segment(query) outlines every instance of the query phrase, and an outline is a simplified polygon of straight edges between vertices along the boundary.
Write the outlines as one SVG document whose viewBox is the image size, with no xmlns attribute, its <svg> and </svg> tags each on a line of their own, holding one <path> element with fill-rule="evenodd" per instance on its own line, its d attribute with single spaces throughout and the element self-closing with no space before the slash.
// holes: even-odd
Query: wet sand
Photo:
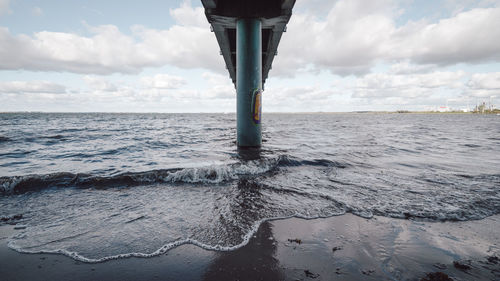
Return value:
<svg viewBox="0 0 500 281">
<path fill-rule="evenodd" d="M 265 222 L 246 246 L 231 252 L 208 251 L 193 245 L 183 245 L 155 258 L 127 258 L 92 264 L 82 263 L 62 255 L 52 254 L 21 254 L 6 247 L 8 237 L 16 233 L 13 225 L 0 225 L 0 280 L 7 280 L 422 280 L 457 280 L 500 280 L 500 214 L 482 220 L 463 222 L 426 222 L 378 217 L 367 219 L 347 214 L 340 216 L 322 219 L 306 220 L 295 218 Z M 438 276 L 442 279 L 431 279 Z"/>
</svg>

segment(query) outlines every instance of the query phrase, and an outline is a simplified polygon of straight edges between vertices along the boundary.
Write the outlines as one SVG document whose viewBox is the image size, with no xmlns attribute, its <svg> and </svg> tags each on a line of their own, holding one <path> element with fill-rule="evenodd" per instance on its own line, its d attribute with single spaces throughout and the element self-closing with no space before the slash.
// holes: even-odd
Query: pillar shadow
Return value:
<svg viewBox="0 0 500 281">
<path fill-rule="evenodd" d="M 257 233 L 250 240 L 248 244 L 241 248 L 230 252 L 219 252 L 213 262 L 208 268 L 204 275 L 204 280 L 210 281 L 215 280 L 283 280 L 284 276 L 282 271 L 279 266 L 279 262 L 276 258 L 276 254 L 277 246 L 273 238 L 272 225 L 269 221 L 261 224 Z M 237 191 L 229 207 L 234 220 L 250 223 L 261 219 L 262 215 L 259 210 L 265 205 L 263 196 L 260 191 L 262 187 L 257 181 L 249 179 L 240 179 L 235 187 Z"/>
<path fill-rule="evenodd" d="M 272 228 L 270 222 L 265 222 L 260 227 L 255 237 L 250 240 L 249 244 L 239 249 L 229 252 L 220 252 L 217 257 L 204 274 L 204 280 L 208 281 L 231 280 L 284 280 L 283 272 L 280 270 L 278 261 L 275 257 L 276 247 L 273 240 L 269 239 L 272 235 Z"/>
</svg>

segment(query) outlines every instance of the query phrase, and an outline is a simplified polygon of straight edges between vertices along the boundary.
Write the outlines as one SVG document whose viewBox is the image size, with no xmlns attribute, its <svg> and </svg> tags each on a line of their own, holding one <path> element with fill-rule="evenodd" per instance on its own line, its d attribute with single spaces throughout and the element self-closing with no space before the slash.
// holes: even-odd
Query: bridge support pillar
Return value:
<svg viewBox="0 0 500 281">
<path fill-rule="evenodd" d="M 262 85 L 262 39 L 261 22 L 259 19 L 247 18 L 237 20 L 236 29 L 236 78 L 237 100 L 237 145 L 240 147 L 260 147 L 262 142 L 261 131 L 261 107 Z"/>
</svg>

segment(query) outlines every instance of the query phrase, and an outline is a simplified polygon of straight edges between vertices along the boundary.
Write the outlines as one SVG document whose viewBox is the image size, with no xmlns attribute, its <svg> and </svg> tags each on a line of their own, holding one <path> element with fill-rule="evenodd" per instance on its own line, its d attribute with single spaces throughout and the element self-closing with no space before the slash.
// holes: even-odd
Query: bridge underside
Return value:
<svg viewBox="0 0 500 281">
<path fill-rule="evenodd" d="M 237 146 L 242 147 L 260 147 L 262 143 L 261 124 L 262 92 L 264 83 L 268 75 L 282 35 L 291 16 L 295 0 L 201 0 L 205 9 L 205 13 L 218 42 L 230 76 L 236 88 L 237 120 Z"/>
<path fill-rule="evenodd" d="M 295 0 L 201 0 L 205 10 L 206 16 L 216 36 L 223 57 L 230 76 L 236 86 L 237 61 L 236 57 L 236 27 L 238 19 L 251 18 L 256 19 L 260 19 L 261 23 L 262 51 L 262 84 L 265 83 L 275 55 L 277 55 L 277 48 L 282 35 L 291 16 Z"/>
</svg>

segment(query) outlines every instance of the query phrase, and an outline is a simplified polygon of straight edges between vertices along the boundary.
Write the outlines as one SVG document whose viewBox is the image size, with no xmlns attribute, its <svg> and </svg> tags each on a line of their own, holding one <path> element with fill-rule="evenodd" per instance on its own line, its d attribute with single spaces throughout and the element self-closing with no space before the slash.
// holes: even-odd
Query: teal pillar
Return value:
<svg viewBox="0 0 500 281">
<path fill-rule="evenodd" d="M 261 129 L 261 107 L 262 85 L 262 48 L 261 21 L 258 19 L 238 19 L 236 27 L 236 77 L 237 99 L 237 143 L 239 147 L 258 147 L 262 144 Z"/>
</svg>

